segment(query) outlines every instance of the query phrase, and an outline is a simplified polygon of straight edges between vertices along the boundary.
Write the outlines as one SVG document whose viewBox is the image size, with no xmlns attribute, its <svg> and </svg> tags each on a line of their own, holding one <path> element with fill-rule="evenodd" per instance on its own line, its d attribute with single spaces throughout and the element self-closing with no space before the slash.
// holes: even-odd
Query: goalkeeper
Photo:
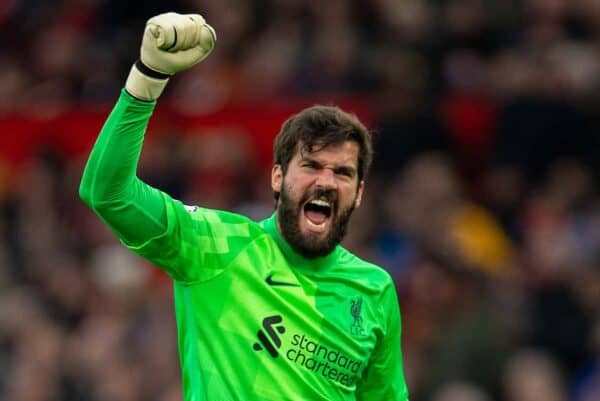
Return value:
<svg viewBox="0 0 600 401">
<path fill-rule="evenodd" d="M 79 192 L 85 203 L 104 220 L 127 247 L 164 269 L 174 280 L 175 305 L 185 401 L 392 401 L 408 399 L 400 348 L 400 312 L 392 279 L 384 270 L 360 259 L 339 245 L 353 210 L 360 205 L 365 176 L 373 156 L 368 130 L 354 117 L 334 107 L 313 106 L 287 119 L 275 141 L 271 183 L 276 201 L 276 212 L 264 221 L 255 222 L 234 213 L 187 206 L 139 180 L 135 175 L 144 135 L 157 100 L 172 74 L 188 69 L 208 56 L 215 44 L 216 34 L 200 15 L 168 13 L 151 18 L 146 24 L 139 60 L 134 64 L 118 101 L 104 125 L 86 165 Z"/>
</svg>

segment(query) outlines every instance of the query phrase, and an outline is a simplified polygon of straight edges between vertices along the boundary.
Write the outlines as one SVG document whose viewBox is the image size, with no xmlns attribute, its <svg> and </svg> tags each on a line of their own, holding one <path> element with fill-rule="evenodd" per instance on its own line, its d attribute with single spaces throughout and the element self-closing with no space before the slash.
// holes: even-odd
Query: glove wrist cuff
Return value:
<svg viewBox="0 0 600 401">
<path fill-rule="evenodd" d="M 138 61 L 131 69 L 125 84 L 125 88 L 127 92 L 138 99 L 146 101 L 154 101 L 161 95 L 169 80 L 170 75 L 163 74 L 150 69 Z M 152 71 L 148 74 L 145 72 Z"/>
<path fill-rule="evenodd" d="M 144 64 L 142 60 L 138 59 L 135 64 L 135 67 L 141 72 L 149 77 L 157 79 L 167 79 L 173 76 L 153 69 Z"/>
</svg>

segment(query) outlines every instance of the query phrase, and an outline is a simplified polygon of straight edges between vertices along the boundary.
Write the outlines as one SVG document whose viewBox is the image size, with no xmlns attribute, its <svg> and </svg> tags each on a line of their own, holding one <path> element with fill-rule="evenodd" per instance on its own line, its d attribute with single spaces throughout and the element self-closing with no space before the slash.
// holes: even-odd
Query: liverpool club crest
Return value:
<svg viewBox="0 0 600 401">
<path fill-rule="evenodd" d="M 355 336 L 365 335 L 365 331 L 363 325 L 362 310 L 363 298 L 360 296 L 351 300 L 351 305 L 350 312 L 353 318 L 353 322 L 350 329 L 350 333 Z"/>
</svg>

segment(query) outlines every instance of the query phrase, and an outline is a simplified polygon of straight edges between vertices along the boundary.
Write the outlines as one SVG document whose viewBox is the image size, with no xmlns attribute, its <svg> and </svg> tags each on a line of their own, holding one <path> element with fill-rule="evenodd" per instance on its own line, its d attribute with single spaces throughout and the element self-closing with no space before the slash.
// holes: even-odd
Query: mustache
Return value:
<svg viewBox="0 0 600 401">
<path fill-rule="evenodd" d="M 315 199 L 321 199 L 325 200 L 335 206 L 337 202 L 337 193 L 333 190 L 328 190 L 320 188 L 317 188 L 312 190 L 307 191 L 301 199 L 300 204 L 303 205 L 310 200 Z"/>
</svg>

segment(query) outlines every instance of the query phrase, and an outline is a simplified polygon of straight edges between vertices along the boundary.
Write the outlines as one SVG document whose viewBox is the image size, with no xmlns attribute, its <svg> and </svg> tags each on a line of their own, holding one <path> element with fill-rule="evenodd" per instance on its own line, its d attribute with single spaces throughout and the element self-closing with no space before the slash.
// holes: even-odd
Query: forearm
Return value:
<svg viewBox="0 0 600 401">
<path fill-rule="evenodd" d="M 163 200 L 160 192 L 144 183 L 135 176 L 145 133 L 149 119 L 154 109 L 154 102 L 145 102 L 137 100 L 124 92 L 104 125 L 91 153 L 84 171 L 79 191 L 81 199 L 111 227 L 121 239 L 131 243 L 141 242 L 163 233 L 166 227 L 166 214 Z"/>
</svg>

